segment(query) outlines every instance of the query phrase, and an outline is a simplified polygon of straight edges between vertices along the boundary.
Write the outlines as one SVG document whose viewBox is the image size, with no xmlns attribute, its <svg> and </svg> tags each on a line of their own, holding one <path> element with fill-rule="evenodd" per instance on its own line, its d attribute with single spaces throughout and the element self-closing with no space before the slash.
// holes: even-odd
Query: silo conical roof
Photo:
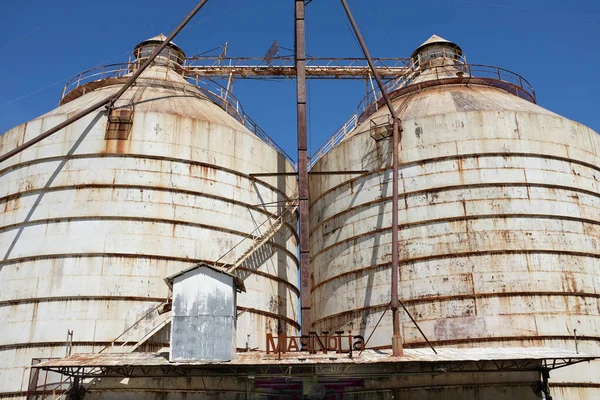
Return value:
<svg viewBox="0 0 600 400">
<path fill-rule="evenodd" d="M 143 46 L 144 46 L 151 43 L 161 43 L 165 41 L 166 41 L 167 37 L 162 33 L 160 33 L 160 34 L 145 40 L 139 43 L 134 49 L 134 55 L 136 51 L 136 50 Z M 182 53 L 182 54 L 185 59 L 185 52 L 177 44 L 170 40 L 169 45 L 171 47 Z"/>
<path fill-rule="evenodd" d="M 453 48 L 457 49 L 460 54 L 462 54 L 462 49 L 455 43 L 441 37 L 435 34 L 434 34 L 432 36 L 415 49 L 411 55 L 411 58 L 413 58 L 421 51 L 425 48 L 437 44 L 445 44 Z"/>
<path fill-rule="evenodd" d="M 155 41 L 158 42 L 163 42 L 167 40 L 167 36 L 166 36 L 162 33 L 160 33 L 160 34 L 146 40 L 144 41 L 147 42 Z M 171 40 L 170 44 L 179 48 L 179 46 L 172 41 Z"/>
<path fill-rule="evenodd" d="M 441 43 L 439 42 L 447 43 L 451 43 L 451 42 L 435 34 L 432 35 L 432 36 L 419 46 L 419 47 L 423 47 L 423 46 L 435 43 Z"/>
</svg>

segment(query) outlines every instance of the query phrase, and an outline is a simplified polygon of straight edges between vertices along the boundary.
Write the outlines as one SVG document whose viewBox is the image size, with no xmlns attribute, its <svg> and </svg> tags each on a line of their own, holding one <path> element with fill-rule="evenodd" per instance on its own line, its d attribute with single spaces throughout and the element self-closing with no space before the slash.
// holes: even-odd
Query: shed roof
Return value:
<svg viewBox="0 0 600 400">
<path fill-rule="evenodd" d="M 187 268 L 165 278 L 164 280 L 171 290 L 173 287 L 173 282 L 175 278 L 179 277 L 201 268 L 207 268 L 222 274 L 228 276 L 232 277 L 237 290 L 242 292 L 246 291 L 244 283 L 241 278 L 235 275 L 229 273 L 219 268 L 209 264 L 205 263 L 200 263 L 188 268 Z"/>
</svg>

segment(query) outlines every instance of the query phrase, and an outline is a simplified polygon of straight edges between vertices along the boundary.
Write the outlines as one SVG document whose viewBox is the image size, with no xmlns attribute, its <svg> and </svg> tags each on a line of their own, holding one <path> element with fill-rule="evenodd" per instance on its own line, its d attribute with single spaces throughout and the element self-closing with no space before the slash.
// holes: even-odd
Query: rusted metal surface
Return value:
<svg viewBox="0 0 600 400">
<path fill-rule="evenodd" d="M 600 354 L 577 353 L 573 350 L 531 347 L 511 348 L 482 348 L 440 348 L 437 355 L 428 349 L 407 349 L 401 357 L 391 357 L 391 350 L 364 350 L 359 357 L 355 354 L 351 359 L 346 353 L 332 358 L 330 353 L 305 354 L 306 358 L 299 358 L 293 354 L 281 355 L 281 358 L 261 352 L 247 352 L 237 353 L 237 357 L 226 363 L 212 361 L 182 362 L 171 362 L 161 355 L 156 353 L 125 353 L 103 354 L 75 354 L 69 357 L 49 360 L 37 364 L 35 368 L 80 367 L 119 366 L 204 365 L 256 365 L 265 364 L 282 365 L 315 364 L 319 363 L 332 364 L 366 364 L 383 363 L 387 364 L 424 362 L 428 363 L 443 362 L 488 361 L 533 360 L 556 362 L 557 366 L 568 360 L 579 361 L 595 360 Z"/>
<path fill-rule="evenodd" d="M 228 79 L 229 77 L 249 79 L 276 78 L 296 78 L 296 71 L 294 57 L 276 57 L 268 65 L 263 58 L 240 57 L 236 58 L 225 57 L 200 56 L 185 59 L 185 64 L 176 69 L 180 74 L 193 78 L 219 78 Z M 363 79 L 370 75 L 370 68 L 364 58 L 316 58 L 306 56 L 306 77 L 314 79 Z M 107 85 L 102 80 L 121 79 L 126 76 L 139 65 L 135 62 L 112 64 L 93 68 L 80 73 L 69 80 L 64 87 L 61 99 L 67 102 L 83 94 L 83 90 L 77 89 L 89 84 L 96 83 L 97 87 L 89 86 L 87 90 Z M 382 77 L 386 79 L 396 78 L 406 72 L 411 60 L 407 58 L 374 58 L 375 68 Z M 140 54 L 134 51 L 136 58 Z M 73 91 L 76 96 L 69 96 Z"/>
<path fill-rule="evenodd" d="M 307 351 L 309 355 L 319 353 L 326 354 L 330 353 L 337 354 L 347 353 L 351 359 L 353 351 L 363 352 L 365 348 L 365 341 L 363 337 L 359 335 L 352 335 L 351 331 L 345 332 L 340 331 L 336 332 L 312 332 L 298 336 L 289 336 L 284 333 L 276 335 L 267 332 L 266 339 L 266 354 L 276 354 L 279 356 L 289 353 L 303 353 L 297 355 L 300 359 Z"/>
<path fill-rule="evenodd" d="M 399 163 L 398 148 L 400 140 L 401 122 L 390 99 L 390 95 L 387 91 L 374 65 L 365 42 L 364 41 L 347 3 L 346 0 L 341 0 L 343 6 L 364 54 L 368 61 L 370 67 L 392 119 L 392 195 L 392 250 L 391 273 L 391 300 L 390 305 L 392 316 L 392 320 L 393 332 L 391 342 L 394 356 L 398 356 L 402 355 L 402 341 L 398 311 L 399 307 L 398 290 L 398 272 L 399 268 L 398 255 L 399 251 L 398 244 L 398 169 Z M 405 309 L 412 321 L 416 323 L 408 311 Z"/>
<path fill-rule="evenodd" d="M 389 350 L 378 351 L 368 350 L 360 354 L 305 354 L 300 357 L 290 354 L 267 355 L 261 352 L 240 352 L 234 360 L 222 363 L 208 362 L 185 363 L 169 362 L 161 355 L 149 353 L 94 355 L 79 355 L 57 360 L 41 360 L 36 369 L 38 376 L 56 371 L 64 375 L 66 379 L 89 377 L 100 378 L 88 389 L 86 398 L 101 399 L 121 398 L 129 396 L 185 396 L 189 394 L 197 398 L 222 395 L 229 397 L 244 393 L 248 396 L 266 396 L 281 397 L 283 393 L 301 396 L 303 385 L 318 382 L 328 388 L 343 388 L 339 396 L 370 399 L 376 396 L 387 399 L 394 395 L 409 399 L 427 398 L 435 400 L 448 399 L 475 400 L 483 397 L 505 400 L 532 397 L 531 383 L 540 379 L 540 372 L 564 367 L 594 359 L 593 355 L 543 348 L 495 349 L 490 348 L 474 349 L 441 348 L 438 354 L 422 349 L 408 349 L 403 357 L 391 357 Z M 315 376 L 311 383 L 310 376 Z"/>
<path fill-rule="evenodd" d="M 477 64 L 467 64 L 466 60 L 462 58 L 452 62 L 453 66 L 443 65 L 430 66 L 425 72 L 417 63 L 411 64 L 407 72 L 394 79 L 390 79 L 384 84 L 385 90 L 389 92 L 392 99 L 396 102 L 405 102 L 408 94 L 420 91 L 424 89 L 454 84 L 465 85 L 475 85 L 488 86 L 500 89 L 536 104 L 535 91 L 530 83 L 523 77 L 511 71 L 499 67 Z M 367 94 L 359 104 L 356 110 L 348 119 L 310 158 L 309 169 L 323 156 L 348 137 L 356 133 L 355 128 L 361 123 L 368 121 L 370 117 L 386 104 L 379 88 L 377 88 Z M 369 121 L 375 121 L 372 117 Z"/>
<path fill-rule="evenodd" d="M 309 268 L 310 260 L 309 229 L 309 196 L 308 163 L 307 121 L 306 74 L 305 13 L 305 0 L 295 0 L 295 57 L 297 92 L 297 135 L 298 157 L 298 193 L 300 246 L 300 275 L 301 297 L 301 321 L 303 334 L 312 330 L 312 317 L 310 288 L 311 282 L 311 276 Z"/>
<path fill-rule="evenodd" d="M 167 66 L 155 65 L 152 69 L 143 73 L 137 80 L 139 87 L 147 80 L 154 86 L 162 85 L 166 88 L 178 87 L 190 97 L 195 96 L 202 98 L 208 98 L 223 109 L 231 116 L 243 124 L 246 128 L 287 158 L 290 163 L 295 163 L 268 134 L 246 114 L 241 103 L 230 91 L 213 81 L 201 78 L 196 75 L 190 75 L 181 71 L 177 71 Z M 75 77 L 73 81 L 65 86 L 59 105 L 64 105 L 85 94 L 106 87 L 112 87 L 126 82 L 130 73 L 138 68 L 138 63 L 128 63 L 104 66 L 97 74 L 95 70 L 85 71 L 82 76 Z M 190 84 L 194 86 L 196 90 L 190 88 Z"/>
<path fill-rule="evenodd" d="M 247 172 L 294 172 L 294 166 L 281 154 L 177 74 L 155 81 L 152 77 L 165 76 L 165 67 L 151 65 L 134 87 L 125 92 L 116 108 L 134 102 L 133 126 L 127 140 L 105 140 L 107 117 L 98 111 L 66 127 L 62 134 L 53 136 L 0 164 L 0 278 L 4 289 L 0 291 L 0 315 L 5 322 L 0 339 L 0 393 L 26 389 L 31 358 L 63 355 L 66 329 L 73 330 L 73 352 L 97 352 L 168 295 L 162 279 L 199 261 L 212 263 L 265 220 L 275 220 L 277 211 L 261 204 L 283 202 L 295 192 L 294 177 L 253 178 Z M 237 272 L 249 291 L 238 296 L 240 308 L 247 309 L 238 319 L 236 345 L 240 348 L 262 348 L 266 332 L 284 331 L 293 336 L 298 332 L 297 244 L 296 223 L 294 217 Z M 39 118 L 11 130 L 0 137 L 0 153 L 13 148 L 102 99 L 116 94 L 119 85 L 98 88 Z M 144 346 L 148 348 L 168 343 L 168 329 L 162 330 Z M 134 340 L 144 333 L 137 329 L 128 332 L 121 342 Z M 247 249 L 243 245 L 223 262 L 230 263 Z"/>
<path fill-rule="evenodd" d="M 599 290 L 600 274 L 600 136 L 592 130 L 542 108 L 524 98 L 473 79 L 468 86 L 458 77 L 440 81 L 424 79 L 392 97 L 405 129 L 401 149 L 399 213 L 400 275 L 399 295 L 429 339 L 438 346 L 544 346 L 575 350 L 572 330 L 577 329 L 578 348 L 595 349 L 600 336 Z M 314 329 L 358 329 L 367 337 L 386 309 L 390 294 L 392 187 L 392 140 L 375 141 L 370 134 L 371 121 L 388 120 L 389 112 L 383 106 L 358 123 L 358 127 L 313 166 L 313 171 L 368 169 L 372 172 L 359 176 L 331 176 L 311 180 L 311 234 L 313 283 Z M 554 373 L 552 381 L 591 399 L 597 396 L 598 363 Z M 393 321 L 386 313 L 368 346 L 388 347 Z M 405 316 L 401 320 L 406 347 L 426 346 L 419 333 Z M 452 67 L 438 66 L 448 72 Z M 585 330 L 586 339 L 578 337 Z"/>
<path fill-rule="evenodd" d="M 203 76 L 226 78 L 233 74 L 234 77 L 251 78 L 285 77 L 292 78 L 296 77 L 295 61 L 293 57 L 277 56 L 268 61 L 263 58 L 243 57 L 228 57 L 221 59 L 215 56 L 200 56 L 187 58 L 185 67 L 189 72 Z M 306 77 L 314 79 L 363 79 L 370 75 L 370 68 L 364 58 L 323 58 L 306 56 Z M 407 65 L 411 64 L 409 58 L 374 58 L 375 67 L 380 75 L 385 78 L 394 78 L 406 71 Z"/>
</svg>

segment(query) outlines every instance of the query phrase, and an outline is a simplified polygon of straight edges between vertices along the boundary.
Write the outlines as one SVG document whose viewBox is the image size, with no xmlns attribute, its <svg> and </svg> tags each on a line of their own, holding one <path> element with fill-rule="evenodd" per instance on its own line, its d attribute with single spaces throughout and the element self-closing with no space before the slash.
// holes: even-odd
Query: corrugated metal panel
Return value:
<svg viewBox="0 0 600 400">
<path fill-rule="evenodd" d="M 236 345 L 235 325 L 236 317 L 236 289 L 233 277 L 206 267 L 200 267 L 175 277 L 173 281 L 173 319 L 171 327 L 170 361 L 184 361 L 212 360 L 229 361 L 235 357 Z"/>
</svg>

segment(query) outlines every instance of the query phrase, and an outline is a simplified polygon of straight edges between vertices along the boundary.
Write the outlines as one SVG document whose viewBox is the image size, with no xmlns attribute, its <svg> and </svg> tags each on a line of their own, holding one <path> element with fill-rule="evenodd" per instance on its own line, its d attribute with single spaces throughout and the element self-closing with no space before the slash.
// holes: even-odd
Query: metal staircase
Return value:
<svg viewBox="0 0 600 400">
<path fill-rule="evenodd" d="M 215 266 L 220 268 L 228 273 L 232 273 L 238 268 L 247 260 L 259 249 L 271 239 L 287 221 L 289 217 L 293 215 L 298 205 L 297 190 L 291 197 L 286 200 L 283 210 L 275 220 L 263 233 L 256 236 L 252 236 L 244 239 L 237 244 L 217 260 Z M 251 245 L 233 264 L 229 266 L 225 263 L 218 264 L 219 261 L 245 241 L 246 240 L 251 238 L 253 241 Z M 253 233 L 260 232 L 260 228 L 270 219 L 268 219 L 257 227 Z"/>
<path fill-rule="evenodd" d="M 146 313 L 112 341 L 111 343 L 100 350 L 99 354 L 111 349 L 107 352 L 118 352 L 126 346 L 135 343 L 131 347 L 127 349 L 127 352 L 133 352 L 147 341 L 162 328 L 168 324 L 171 320 L 171 312 L 159 313 L 159 309 L 168 304 L 168 301 L 158 305 L 150 310 Z M 128 338 L 128 334 L 132 334 L 132 338 Z M 121 341 L 120 345 L 116 346 L 118 341 Z"/>
</svg>

